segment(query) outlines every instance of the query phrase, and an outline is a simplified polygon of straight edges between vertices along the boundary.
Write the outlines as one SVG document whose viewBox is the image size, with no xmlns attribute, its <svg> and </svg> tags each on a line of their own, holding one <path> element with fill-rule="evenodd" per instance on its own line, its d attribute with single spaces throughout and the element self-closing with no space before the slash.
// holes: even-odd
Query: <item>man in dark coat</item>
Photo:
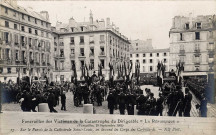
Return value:
<svg viewBox="0 0 216 135">
<path fill-rule="evenodd" d="M 156 99 L 154 97 L 154 93 L 150 93 L 150 96 L 148 101 L 149 103 L 149 115 L 153 115 L 151 116 L 155 115 L 155 112 L 156 108 L 155 110 Z"/>
<path fill-rule="evenodd" d="M 47 100 L 50 111 L 51 112 L 58 112 L 54 109 L 54 105 L 56 101 L 55 100 L 55 96 L 52 91 L 53 90 L 49 90 L 48 100 L 47 98 Z"/>
<path fill-rule="evenodd" d="M 126 98 L 125 96 L 126 100 L 126 103 L 128 115 L 134 115 L 134 109 L 133 96 L 131 93 L 126 94 Z"/>
<path fill-rule="evenodd" d="M 24 90 L 22 94 L 22 97 L 20 101 L 23 102 L 21 104 L 21 108 L 23 111 L 24 112 L 30 112 L 31 110 L 31 105 L 32 99 L 28 91 Z"/>
<path fill-rule="evenodd" d="M 146 115 L 146 100 L 147 100 L 145 96 L 144 95 L 140 95 L 137 99 L 137 103 L 138 115 Z"/>
<path fill-rule="evenodd" d="M 185 91 L 184 105 L 184 111 L 183 109 L 184 113 L 185 118 L 186 117 L 190 117 L 191 104 L 192 98 L 192 94 L 190 93 L 188 88 L 186 88 Z"/>
<path fill-rule="evenodd" d="M 67 111 L 66 110 L 66 98 L 65 91 L 63 91 L 61 95 L 61 105 L 62 103 L 61 110 Z"/>
<path fill-rule="evenodd" d="M 119 105 L 120 114 L 123 115 L 125 114 L 125 107 L 126 103 L 125 99 L 125 95 L 122 91 L 119 96 L 119 97 L 118 101 Z"/>
<path fill-rule="evenodd" d="M 108 104 L 108 108 L 110 112 L 110 114 L 113 114 L 114 109 L 115 105 L 115 98 L 112 92 L 111 91 L 107 98 Z"/>
<path fill-rule="evenodd" d="M 159 93 L 159 97 L 156 102 L 156 116 L 161 115 L 159 116 L 163 116 L 162 111 L 163 113 L 163 106 L 164 98 L 162 94 L 163 93 Z"/>
</svg>

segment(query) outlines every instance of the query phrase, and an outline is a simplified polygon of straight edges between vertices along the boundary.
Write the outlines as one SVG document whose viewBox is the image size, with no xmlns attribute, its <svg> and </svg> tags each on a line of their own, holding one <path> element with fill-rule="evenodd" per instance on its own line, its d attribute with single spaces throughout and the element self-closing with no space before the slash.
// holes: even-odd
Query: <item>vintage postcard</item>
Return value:
<svg viewBox="0 0 216 135">
<path fill-rule="evenodd" d="M 143 0 L 137 1 L 127 0 L 111 1 L 107 0 L 99 1 L 51 0 L 0 0 L 0 88 L 1 92 L 0 123 L 0 134 L 4 135 L 13 134 L 113 134 L 147 134 L 155 135 L 162 134 L 211 135 L 216 134 L 216 118 L 215 72 L 216 18 L 216 1 L 212 0 L 206 1 L 199 1 Z"/>
</svg>

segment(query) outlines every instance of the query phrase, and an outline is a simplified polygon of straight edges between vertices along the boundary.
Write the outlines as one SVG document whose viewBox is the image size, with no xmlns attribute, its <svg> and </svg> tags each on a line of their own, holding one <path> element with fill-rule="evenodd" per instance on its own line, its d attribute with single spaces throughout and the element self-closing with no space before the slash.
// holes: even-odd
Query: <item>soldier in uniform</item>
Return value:
<svg viewBox="0 0 216 135">
<path fill-rule="evenodd" d="M 192 94 L 190 93 L 188 88 L 186 88 L 185 91 L 184 105 L 184 116 L 186 117 L 190 117 L 191 104 L 192 98 Z"/>
<path fill-rule="evenodd" d="M 108 107 L 110 114 L 113 114 L 115 103 L 115 98 L 112 92 L 111 91 L 107 98 L 108 103 Z"/>
</svg>

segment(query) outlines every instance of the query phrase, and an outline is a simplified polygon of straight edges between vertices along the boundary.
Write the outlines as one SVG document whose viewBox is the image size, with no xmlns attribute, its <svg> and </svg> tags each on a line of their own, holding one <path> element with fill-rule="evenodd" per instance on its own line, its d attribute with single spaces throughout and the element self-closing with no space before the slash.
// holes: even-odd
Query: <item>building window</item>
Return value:
<svg viewBox="0 0 216 135">
<path fill-rule="evenodd" d="M 43 21 L 41 21 L 41 25 L 43 26 Z"/>
<path fill-rule="evenodd" d="M 26 74 L 26 68 L 23 68 L 23 74 Z"/>
<path fill-rule="evenodd" d="M 73 45 L 74 45 L 75 41 L 74 43 L 74 37 L 70 37 L 70 44 Z"/>
<path fill-rule="evenodd" d="M 90 70 L 94 69 L 94 59 L 90 59 Z"/>
<path fill-rule="evenodd" d="M 74 55 L 75 54 L 74 49 L 71 49 L 71 54 Z"/>
<path fill-rule="evenodd" d="M 44 36 L 44 32 L 41 31 L 41 36 L 43 37 Z"/>
<path fill-rule="evenodd" d="M 84 44 L 84 36 L 80 36 L 80 44 Z"/>
<path fill-rule="evenodd" d="M 167 61 L 167 59 L 164 59 L 164 63 L 168 62 Z"/>
<path fill-rule="evenodd" d="M 46 27 L 48 27 L 48 23 L 46 23 Z"/>
<path fill-rule="evenodd" d="M 32 29 L 30 27 L 29 29 L 29 33 L 32 33 Z"/>
<path fill-rule="evenodd" d="M 212 38 L 213 38 L 213 32 L 211 31 L 209 31 L 209 37 Z"/>
<path fill-rule="evenodd" d="M 7 44 L 9 41 L 9 33 L 8 32 L 4 32 L 4 39 Z"/>
<path fill-rule="evenodd" d="M 89 43 L 92 44 L 94 43 L 94 36 L 90 36 L 89 39 Z"/>
<path fill-rule="evenodd" d="M 195 32 L 195 38 L 196 40 L 200 40 L 200 32 Z"/>
<path fill-rule="evenodd" d="M 80 48 L 80 56 L 85 56 L 84 52 L 84 48 Z"/>
<path fill-rule="evenodd" d="M 37 24 L 37 19 L 35 17 L 35 24 Z"/>
<path fill-rule="evenodd" d="M 25 20 L 24 15 L 23 13 L 22 15 L 22 19 Z"/>
<path fill-rule="evenodd" d="M 9 73 L 11 73 L 11 68 L 7 68 L 7 73 L 11 74 Z"/>
<path fill-rule="evenodd" d="M 30 21 L 30 16 L 28 16 L 28 21 Z"/>
<path fill-rule="evenodd" d="M 64 62 L 62 60 L 60 63 L 60 69 L 63 70 L 64 70 Z M 61 79 L 62 77 L 63 76 L 64 79 L 64 75 L 62 75 L 61 74 Z"/>
<path fill-rule="evenodd" d="M 35 35 L 38 35 L 38 31 L 36 29 L 35 31 Z"/>
<path fill-rule="evenodd" d="M 167 56 L 167 53 L 164 53 L 164 56 Z"/>
<path fill-rule="evenodd" d="M 84 27 L 80 27 L 82 32 L 83 30 L 84 32 Z"/>
<path fill-rule="evenodd" d="M 138 46 L 138 43 L 136 43 L 136 46 Z"/>
<path fill-rule="evenodd" d="M 23 26 L 21 26 L 21 30 L 24 32 L 25 31 L 25 27 Z"/>
<path fill-rule="evenodd" d="M 100 60 L 102 67 L 103 70 L 105 68 L 105 64 L 104 59 L 102 59 Z"/>
<path fill-rule="evenodd" d="M 104 51 L 104 47 L 100 47 L 100 55 L 105 55 Z"/>
<path fill-rule="evenodd" d="M 159 57 L 159 53 L 157 53 L 157 57 Z"/>
<path fill-rule="evenodd" d="M 153 61 L 154 60 L 150 59 L 150 63 L 153 63 Z"/>
<path fill-rule="evenodd" d="M 130 57 L 132 57 L 132 54 L 130 54 Z"/>
<path fill-rule="evenodd" d="M 72 26 L 71 28 L 71 32 L 74 32 L 74 28 Z"/>
<path fill-rule="evenodd" d="M 5 13 L 8 14 L 8 8 L 5 8 Z"/>
<path fill-rule="evenodd" d="M 145 72 L 145 67 L 143 65 L 143 72 Z"/>
<path fill-rule="evenodd" d="M 143 59 L 143 63 L 146 63 L 146 61 L 147 60 Z"/>
<path fill-rule="evenodd" d="M 180 41 L 184 40 L 183 39 L 183 35 L 184 34 L 180 33 Z"/>
<path fill-rule="evenodd" d="M 16 12 L 15 10 L 13 16 L 16 17 Z"/>
<path fill-rule="evenodd" d="M 136 57 L 139 57 L 139 54 L 136 54 Z"/>
<path fill-rule="evenodd" d="M 152 57 L 152 53 L 150 53 L 150 57 Z"/>
<path fill-rule="evenodd" d="M 185 29 L 188 30 L 189 28 L 189 23 L 186 23 L 185 25 Z"/>
<path fill-rule="evenodd" d="M 139 63 L 139 60 L 136 60 L 137 63 Z"/>
<path fill-rule="evenodd" d="M 100 35 L 100 42 L 104 42 L 105 40 L 105 39 L 104 35 Z"/>
<path fill-rule="evenodd" d="M 5 21 L 5 27 L 9 27 L 9 22 L 7 21 Z"/>
<path fill-rule="evenodd" d="M 90 48 L 90 56 L 94 56 L 94 48 Z"/>
<path fill-rule="evenodd" d="M 153 67 L 151 65 L 150 67 L 150 71 L 153 71 Z"/>
<path fill-rule="evenodd" d="M 17 29 L 17 24 L 14 24 L 14 29 Z"/>
<path fill-rule="evenodd" d="M 15 60 L 19 60 L 19 50 L 16 50 L 15 59 Z"/>
<path fill-rule="evenodd" d="M 201 23 L 196 23 L 196 27 L 197 29 L 201 29 Z"/>
<path fill-rule="evenodd" d="M 84 65 L 84 60 L 80 60 L 80 64 L 82 68 Z"/>
<path fill-rule="evenodd" d="M 143 58 L 144 57 L 147 55 L 143 54 Z"/>
<path fill-rule="evenodd" d="M 64 57 L 64 49 L 60 49 L 60 57 Z"/>
</svg>

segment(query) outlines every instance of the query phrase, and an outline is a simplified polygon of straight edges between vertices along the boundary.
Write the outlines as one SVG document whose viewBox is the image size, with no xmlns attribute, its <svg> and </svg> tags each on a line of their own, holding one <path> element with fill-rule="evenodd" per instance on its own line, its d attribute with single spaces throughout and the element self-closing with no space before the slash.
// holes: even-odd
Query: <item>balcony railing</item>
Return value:
<svg viewBox="0 0 216 135">
<path fill-rule="evenodd" d="M 75 43 L 74 42 L 70 42 L 70 45 L 75 45 Z"/>
<path fill-rule="evenodd" d="M 105 52 L 100 52 L 100 54 L 98 55 L 104 56 L 105 54 Z"/>
<path fill-rule="evenodd" d="M 90 41 L 89 44 L 94 44 L 94 41 Z"/>
<path fill-rule="evenodd" d="M 15 41 L 14 45 L 18 47 L 19 47 L 19 43 L 16 43 Z"/>
<path fill-rule="evenodd" d="M 195 65 L 200 65 L 200 62 L 194 62 Z"/>
</svg>

